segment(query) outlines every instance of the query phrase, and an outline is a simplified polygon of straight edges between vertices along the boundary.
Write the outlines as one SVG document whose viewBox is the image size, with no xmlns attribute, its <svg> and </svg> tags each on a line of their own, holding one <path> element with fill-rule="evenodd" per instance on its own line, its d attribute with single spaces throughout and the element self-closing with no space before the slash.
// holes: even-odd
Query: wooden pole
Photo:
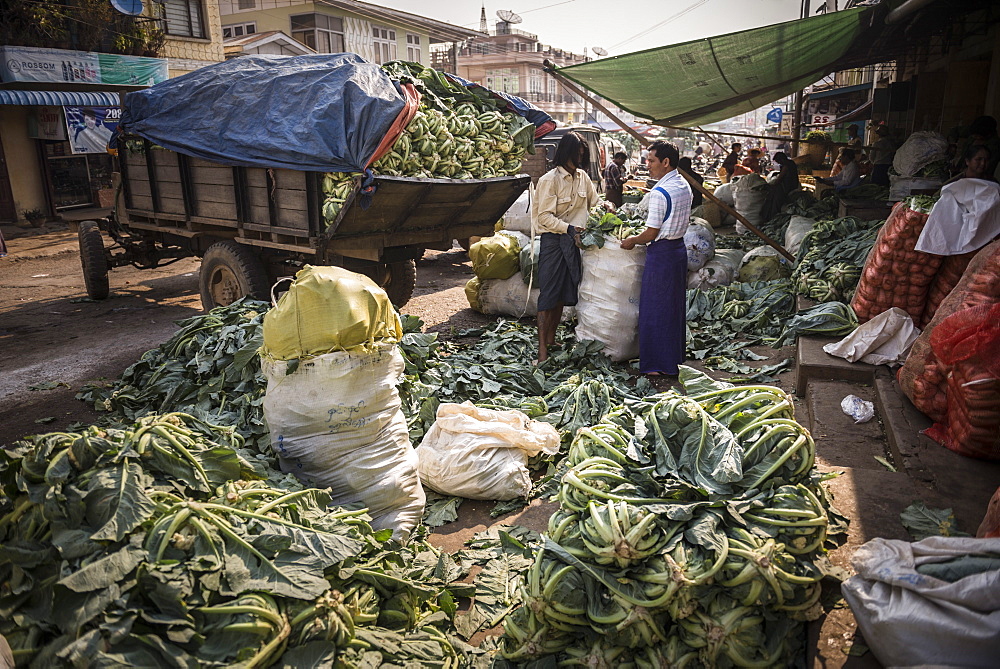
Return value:
<svg viewBox="0 0 1000 669">
<path fill-rule="evenodd" d="M 720 200 L 688 174 L 682 170 L 677 170 L 692 188 L 701 192 L 703 196 L 716 204 L 721 209 L 732 216 L 741 223 L 749 230 L 791 262 L 795 263 L 795 257 L 780 245 L 765 234 L 738 212 Z M 589 100 L 612 120 L 636 138 L 644 148 L 650 145 L 649 139 L 640 134 L 583 90 L 576 86 L 554 71 L 552 64 L 547 59 L 544 63 L 545 70 L 573 92 L 582 97 Z"/>
</svg>

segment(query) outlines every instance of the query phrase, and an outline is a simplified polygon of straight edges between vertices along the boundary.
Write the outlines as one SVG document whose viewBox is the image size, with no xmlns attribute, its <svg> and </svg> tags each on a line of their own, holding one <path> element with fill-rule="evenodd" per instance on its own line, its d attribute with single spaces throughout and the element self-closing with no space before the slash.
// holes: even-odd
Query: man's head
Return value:
<svg viewBox="0 0 1000 669">
<path fill-rule="evenodd" d="M 616 152 L 613 156 L 613 161 L 619 166 L 623 165 L 627 159 L 627 154 L 623 152 Z"/>
<path fill-rule="evenodd" d="M 784 164 L 787 160 L 787 155 L 783 152 L 776 152 L 773 156 L 774 162 L 780 165 Z"/>
<path fill-rule="evenodd" d="M 731 150 L 734 152 L 739 152 L 742 148 L 742 144 L 740 143 L 733 143 L 731 146 Z"/>
<path fill-rule="evenodd" d="M 692 159 L 686 156 L 680 158 L 678 162 L 678 169 L 688 172 L 692 172 Z"/>
<path fill-rule="evenodd" d="M 859 130 L 857 126 L 852 124 L 847 127 L 847 131 L 848 135 L 851 139 L 858 137 Z"/>
<path fill-rule="evenodd" d="M 762 152 L 758 149 L 751 149 L 748 154 L 752 157 L 759 157 L 761 153 Z"/>
<path fill-rule="evenodd" d="M 842 163 L 846 165 L 854 161 L 856 153 L 853 149 L 846 148 L 841 151 L 840 158 Z"/>
<path fill-rule="evenodd" d="M 875 131 L 877 135 L 881 136 L 885 136 L 889 134 L 889 130 L 887 126 L 881 125 L 876 127 Z"/>
<path fill-rule="evenodd" d="M 676 168 L 679 161 L 679 152 L 677 148 L 674 144 L 661 140 L 653 143 L 649 146 L 649 155 L 647 160 L 649 169 L 650 176 L 655 179 L 661 178 Z"/>
<path fill-rule="evenodd" d="M 991 116 L 982 116 L 975 119 L 969 126 L 969 133 L 974 139 L 979 138 L 983 140 L 989 139 L 997 134 L 997 120 Z"/>
<path fill-rule="evenodd" d="M 563 136 L 558 145 L 555 158 L 555 162 L 557 166 L 562 166 L 568 170 L 572 168 L 586 169 L 589 164 L 589 151 L 587 145 L 583 140 L 579 134 L 573 131 L 569 131 Z"/>
</svg>

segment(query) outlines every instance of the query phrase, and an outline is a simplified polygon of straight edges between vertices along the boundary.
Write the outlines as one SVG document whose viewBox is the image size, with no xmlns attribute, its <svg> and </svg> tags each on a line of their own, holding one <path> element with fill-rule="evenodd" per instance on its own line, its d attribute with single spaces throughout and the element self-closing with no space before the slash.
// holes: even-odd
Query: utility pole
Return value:
<svg viewBox="0 0 1000 669">
<path fill-rule="evenodd" d="M 792 157 L 798 156 L 799 146 L 799 141 L 801 138 L 801 127 L 803 120 L 803 92 L 800 90 L 795 93 L 794 99 L 795 111 L 792 132 L 793 141 L 791 149 Z M 800 13 L 800 18 L 804 19 L 809 16 L 810 0 L 801 0 Z"/>
</svg>

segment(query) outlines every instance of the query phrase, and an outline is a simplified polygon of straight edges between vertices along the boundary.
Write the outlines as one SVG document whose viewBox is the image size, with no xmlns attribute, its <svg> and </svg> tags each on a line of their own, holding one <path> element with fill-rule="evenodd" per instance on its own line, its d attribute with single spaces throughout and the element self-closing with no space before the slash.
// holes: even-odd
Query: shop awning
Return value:
<svg viewBox="0 0 1000 669">
<path fill-rule="evenodd" d="M 116 106 L 120 105 L 118 93 L 109 92 L 84 92 L 9 90 L 0 90 L 0 105 L 51 106 Z"/>
<path fill-rule="evenodd" d="M 597 93 L 624 110 L 660 125 L 697 125 L 715 122 L 758 108 L 813 83 L 829 72 L 833 63 L 846 54 L 871 23 L 874 8 L 862 7 L 638 52 L 556 69 L 558 73 Z"/>
</svg>

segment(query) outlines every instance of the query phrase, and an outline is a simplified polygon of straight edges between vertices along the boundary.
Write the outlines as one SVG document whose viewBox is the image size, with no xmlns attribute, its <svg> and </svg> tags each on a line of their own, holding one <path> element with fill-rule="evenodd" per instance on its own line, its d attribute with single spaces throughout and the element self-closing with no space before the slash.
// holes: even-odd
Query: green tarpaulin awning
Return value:
<svg viewBox="0 0 1000 669">
<path fill-rule="evenodd" d="M 763 106 L 813 83 L 833 70 L 838 61 L 850 60 L 850 52 L 860 36 L 872 26 L 873 7 L 862 7 L 638 52 L 556 69 L 557 73 L 593 91 L 622 109 L 659 125 L 692 126 L 720 121 Z"/>
</svg>

